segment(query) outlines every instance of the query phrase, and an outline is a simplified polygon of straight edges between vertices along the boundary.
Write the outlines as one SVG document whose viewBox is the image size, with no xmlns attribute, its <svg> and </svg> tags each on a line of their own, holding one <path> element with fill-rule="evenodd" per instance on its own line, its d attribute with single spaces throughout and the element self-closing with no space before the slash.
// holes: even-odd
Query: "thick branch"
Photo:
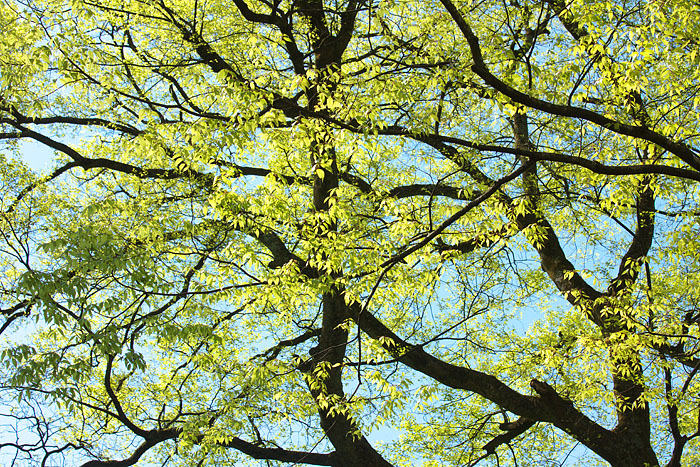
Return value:
<svg viewBox="0 0 700 467">
<path fill-rule="evenodd" d="M 637 210 L 637 227 L 633 238 L 626 252 L 621 259 L 617 277 L 611 283 L 608 289 L 608 295 L 614 296 L 627 290 L 637 280 L 643 258 L 647 255 L 652 245 L 655 223 L 655 198 L 651 184 L 652 180 L 650 176 L 645 176 L 640 183 L 638 191 Z"/>
<path fill-rule="evenodd" d="M 318 453 L 289 450 L 278 448 L 268 448 L 235 437 L 219 446 L 235 449 L 255 459 L 270 460 L 299 464 L 341 467 L 341 465 L 335 453 Z M 143 455 L 150 449 L 161 442 L 177 438 L 183 433 L 177 427 L 172 429 L 152 431 L 147 434 L 146 439 L 134 452 L 129 458 L 122 460 L 92 460 L 85 463 L 80 467 L 128 467 L 136 464 Z M 198 438 L 197 442 L 202 442 L 202 437 Z"/>
<path fill-rule="evenodd" d="M 44 144 L 49 147 L 66 155 L 72 159 L 74 162 L 63 167 L 66 169 L 74 167 L 79 167 L 85 169 L 104 168 L 136 176 L 140 178 L 172 179 L 191 178 L 205 182 L 209 184 L 213 183 L 214 178 L 212 175 L 202 173 L 188 169 L 184 170 L 153 168 L 144 168 L 113 160 L 104 158 L 86 158 L 76 150 L 69 146 L 44 135 L 17 124 L 12 124 L 29 137 Z"/>
<path fill-rule="evenodd" d="M 336 453 L 317 453 L 287 450 L 278 448 L 267 448 L 246 441 L 236 437 L 235 437 L 221 446 L 235 449 L 255 459 L 272 460 L 289 463 L 340 467 L 343 465 L 340 461 Z"/>
<path fill-rule="evenodd" d="M 473 72 L 483 79 L 491 87 L 515 102 L 550 114 L 581 119 L 591 122 L 616 133 L 649 141 L 674 154 L 695 170 L 700 170 L 700 158 L 694 149 L 682 143 L 674 141 L 661 134 L 651 130 L 643 126 L 631 125 L 616 121 L 587 109 L 573 106 L 556 104 L 533 97 L 514 88 L 504 82 L 491 73 L 485 63 L 478 39 L 464 18 L 450 0 L 440 0 L 455 22 L 466 39 L 471 51 L 474 63 L 471 68 Z"/>
<path fill-rule="evenodd" d="M 562 398 L 548 384 L 533 380 L 531 385 L 539 397 L 528 396 L 515 391 L 494 376 L 478 371 L 444 362 L 428 353 L 420 346 L 414 346 L 398 336 L 367 310 L 362 311 L 359 303 L 351 306 L 352 318 L 361 330 L 374 339 L 379 340 L 387 351 L 394 355 L 398 361 L 450 388 L 464 390 L 475 393 L 511 412 L 535 421 L 549 422 L 570 434 L 605 459 L 618 460 L 623 457 L 616 447 L 614 434 L 596 423 L 577 410 L 570 401 Z"/>
<path fill-rule="evenodd" d="M 87 118 L 62 116 L 40 117 L 28 117 L 21 114 L 14 108 L 0 104 L 0 111 L 8 112 L 14 118 L 0 118 L 0 124 L 6 124 L 13 125 L 18 124 L 22 125 L 29 124 L 45 125 L 50 124 L 65 124 L 81 126 L 96 126 L 116 131 L 133 136 L 139 136 L 142 132 L 134 127 L 98 118 Z"/>
<path fill-rule="evenodd" d="M 388 194 L 390 197 L 403 198 L 417 196 L 429 196 L 434 197 L 438 196 L 461 200 L 469 199 L 465 194 L 465 190 L 460 188 L 438 184 L 412 184 L 391 189 Z"/>
<path fill-rule="evenodd" d="M 487 454 L 493 454 L 499 446 L 510 442 L 517 437 L 522 434 L 535 424 L 535 421 L 522 417 L 515 422 L 508 424 L 502 424 L 500 428 L 506 432 L 495 437 L 485 445 L 483 447 Z"/>
<path fill-rule="evenodd" d="M 136 464 L 143 455 L 144 454 L 153 447 L 164 441 L 177 438 L 181 431 L 177 429 L 170 429 L 168 430 L 159 430 L 147 433 L 147 435 L 144 442 L 136 448 L 132 455 L 126 459 L 120 460 L 92 460 L 85 463 L 80 467 L 128 467 Z"/>
</svg>

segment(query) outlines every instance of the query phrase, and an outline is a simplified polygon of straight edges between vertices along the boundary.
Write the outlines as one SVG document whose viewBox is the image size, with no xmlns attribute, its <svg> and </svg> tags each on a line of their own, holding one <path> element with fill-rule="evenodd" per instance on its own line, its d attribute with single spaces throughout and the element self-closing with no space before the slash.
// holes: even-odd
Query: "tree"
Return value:
<svg viewBox="0 0 700 467">
<path fill-rule="evenodd" d="M 593 2 L 577 0 L 456 1 L 332 0 L 71 0 L 6 0 L 1 5 L 0 136 L 5 146 L 2 168 L 2 360 L 3 434 L 0 453 L 17 465 L 129 466 L 134 465 L 327 465 L 336 467 L 408 465 L 550 465 L 675 466 L 700 464 L 699 368 L 700 278 L 700 155 L 698 145 L 700 73 L 700 5 L 686 0 Z M 54 166 L 44 175 L 29 170 L 17 157 L 30 140 L 55 153 Z"/>
</svg>

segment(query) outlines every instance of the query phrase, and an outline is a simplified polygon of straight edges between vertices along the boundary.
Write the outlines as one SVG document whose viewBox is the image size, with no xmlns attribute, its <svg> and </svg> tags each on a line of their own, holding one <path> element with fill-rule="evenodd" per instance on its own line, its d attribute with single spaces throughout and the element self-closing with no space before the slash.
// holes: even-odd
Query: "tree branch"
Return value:
<svg viewBox="0 0 700 467">
<path fill-rule="evenodd" d="M 535 424 L 536 422 L 525 417 L 521 417 L 515 422 L 508 424 L 501 424 L 500 428 L 506 432 L 495 437 L 485 445 L 483 447 L 487 454 L 491 454 L 495 453 L 497 448 L 502 445 L 510 442 L 517 437 L 522 434 Z"/>
<path fill-rule="evenodd" d="M 481 51 L 479 40 L 451 0 L 440 0 L 455 22 L 466 39 L 472 54 L 474 63 L 471 68 L 473 72 L 483 79 L 491 87 L 515 102 L 550 114 L 581 119 L 589 121 L 618 134 L 635 137 L 655 144 L 674 154 L 695 170 L 700 170 L 700 158 L 697 150 L 683 143 L 676 142 L 661 134 L 653 131 L 643 126 L 631 125 L 616 121 L 587 109 L 573 106 L 556 104 L 533 97 L 514 88 L 499 79 L 488 70 Z"/>
</svg>

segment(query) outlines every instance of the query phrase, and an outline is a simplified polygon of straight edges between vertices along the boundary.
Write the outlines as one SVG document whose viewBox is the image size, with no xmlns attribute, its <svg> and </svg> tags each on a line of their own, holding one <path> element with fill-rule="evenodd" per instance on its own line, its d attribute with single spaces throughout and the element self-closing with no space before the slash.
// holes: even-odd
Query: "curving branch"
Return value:
<svg viewBox="0 0 700 467">
<path fill-rule="evenodd" d="M 165 430 L 159 430 L 148 432 L 143 436 L 145 441 L 136 448 L 130 457 L 122 460 L 92 460 L 82 464 L 81 467 L 128 467 L 136 464 L 145 453 L 155 446 L 165 441 L 176 439 L 180 434 L 180 430 L 176 429 L 169 429 Z"/>
<path fill-rule="evenodd" d="M 535 424 L 536 422 L 525 417 L 522 417 L 514 422 L 502 424 L 498 427 L 505 432 L 495 437 L 485 445 L 483 447 L 487 454 L 491 454 L 495 453 L 497 448 L 503 444 L 507 444 L 525 432 Z"/>
<path fill-rule="evenodd" d="M 14 118 L 0 117 L 0 124 L 6 124 L 14 126 L 18 124 L 22 125 L 31 124 L 39 125 L 58 124 L 64 124 L 80 126 L 94 126 L 120 132 L 132 136 L 142 135 L 142 131 L 132 126 L 114 122 L 96 117 L 88 118 L 61 116 L 39 117 L 31 117 L 23 115 L 13 107 L 6 104 L 0 103 L 0 110 L 9 113 Z"/>
<path fill-rule="evenodd" d="M 490 72 L 484 60 L 478 38 L 451 0 L 440 0 L 466 39 L 472 54 L 473 64 L 471 68 L 473 72 L 494 89 L 519 104 L 554 115 L 575 118 L 585 120 L 622 135 L 635 137 L 655 144 L 674 154 L 691 167 L 696 170 L 700 171 L 700 157 L 697 150 L 683 143 L 674 141 L 667 137 L 644 126 L 625 124 L 584 108 L 567 105 L 556 104 L 533 97 L 514 88 L 504 82 Z"/>
<path fill-rule="evenodd" d="M 531 386 L 539 397 L 527 396 L 514 390 L 494 376 L 486 373 L 445 362 L 426 352 L 422 346 L 413 345 L 401 338 L 367 310 L 362 310 L 360 304 L 356 303 L 350 307 L 351 317 L 361 330 L 372 338 L 380 342 L 383 348 L 395 357 L 398 361 L 448 387 L 455 389 L 460 389 L 475 393 L 511 412 L 531 420 L 551 423 L 570 434 L 599 455 L 613 464 L 623 460 L 623 456 L 617 447 L 616 434 L 599 425 L 576 409 L 572 403 L 563 398 L 548 384 L 535 380 L 531 380 Z"/>
<path fill-rule="evenodd" d="M 223 447 L 235 449 L 255 459 L 280 461 L 295 464 L 301 464 L 327 466 L 340 467 L 346 465 L 341 460 L 337 453 L 318 453 L 299 451 L 287 450 L 279 448 L 267 448 L 235 437 L 229 441 L 221 444 Z"/>
</svg>

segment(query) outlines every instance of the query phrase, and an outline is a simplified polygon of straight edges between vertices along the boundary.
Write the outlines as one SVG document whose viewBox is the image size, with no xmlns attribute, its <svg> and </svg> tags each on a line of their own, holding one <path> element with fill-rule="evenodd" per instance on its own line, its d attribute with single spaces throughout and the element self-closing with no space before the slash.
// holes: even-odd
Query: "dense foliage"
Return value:
<svg viewBox="0 0 700 467">
<path fill-rule="evenodd" d="M 700 283 L 700 115 L 700 3 L 688 0 L 482 0 L 3 0 L 0 6 L 0 190 L 0 330 L 2 337 L 0 458 L 6 465 L 165 466 L 300 465 L 358 466 L 575 465 L 652 466 L 700 465 Z M 21 160 L 39 145 L 55 157 L 44 173 L 30 170 Z"/>
</svg>

